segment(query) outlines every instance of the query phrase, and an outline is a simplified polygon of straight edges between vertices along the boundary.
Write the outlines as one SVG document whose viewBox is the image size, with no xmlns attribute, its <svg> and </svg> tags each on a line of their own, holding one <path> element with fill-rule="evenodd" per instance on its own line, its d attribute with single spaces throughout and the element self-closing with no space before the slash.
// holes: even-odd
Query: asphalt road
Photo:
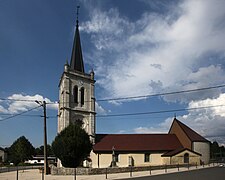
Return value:
<svg viewBox="0 0 225 180">
<path fill-rule="evenodd" d="M 167 174 L 160 175 L 154 176 L 141 177 L 133 178 L 131 179 L 138 180 L 225 180 L 225 167 L 214 167 L 212 168 L 208 168 L 196 170 L 182 172 Z M 125 180 L 124 178 L 123 180 Z M 131 180 L 130 178 L 129 180 Z"/>
</svg>

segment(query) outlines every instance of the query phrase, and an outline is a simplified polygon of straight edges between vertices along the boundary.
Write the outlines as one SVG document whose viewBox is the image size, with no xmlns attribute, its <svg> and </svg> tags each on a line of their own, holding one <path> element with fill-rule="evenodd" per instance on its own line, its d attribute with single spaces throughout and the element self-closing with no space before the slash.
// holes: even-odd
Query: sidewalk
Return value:
<svg viewBox="0 0 225 180">
<path fill-rule="evenodd" d="M 41 173 L 40 174 L 38 169 L 35 169 L 31 170 L 23 170 L 18 172 L 18 180 L 70 180 L 75 180 L 74 176 L 69 175 L 65 176 L 47 175 L 44 176 L 44 179 L 42 178 L 42 174 Z M 134 177 L 150 176 L 150 171 L 140 171 L 140 172 L 124 173 L 111 174 L 107 174 L 107 179 L 111 179 L 109 180 L 116 179 L 120 179 Z M 82 175 L 76 176 L 76 180 L 105 180 L 106 178 L 106 174 L 102 174 L 100 175 Z M 3 180 L 15 180 L 17 176 L 17 172 L 15 171 L 13 172 L 0 173 L 0 179 Z M 161 170 L 155 170 L 151 171 L 151 176 L 168 173 L 173 173 L 178 172 L 178 168 L 173 168 L 171 169 L 167 169 L 167 173 L 165 169 Z M 198 166 L 197 169 L 208 168 L 213 167 L 212 165 L 208 166 L 208 165 L 204 167 L 202 166 Z M 179 168 L 179 171 L 188 171 L 188 168 L 184 167 L 185 168 Z M 190 170 L 196 170 L 196 167 L 190 167 L 189 171 Z"/>
</svg>

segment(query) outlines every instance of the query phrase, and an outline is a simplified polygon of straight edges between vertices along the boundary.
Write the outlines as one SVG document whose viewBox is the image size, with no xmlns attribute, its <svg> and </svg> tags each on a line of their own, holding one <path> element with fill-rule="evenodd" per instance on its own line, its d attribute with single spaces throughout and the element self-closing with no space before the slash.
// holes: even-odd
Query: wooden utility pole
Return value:
<svg viewBox="0 0 225 180">
<path fill-rule="evenodd" d="M 44 173 L 46 176 L 49 172 L 48 166 L 47 153 L 47 134 L 46 119 L 47 119 L 46 112 L 46 101 L 40 102 L 42 101 L 34 101 L 37 103 L 41 106 L 43 107 L 43 111 L 44 123 Z"/>
<path fill-rule="evenodd" d="M 46 103 L 47 102 L 43 101 L 43 105 L 44 119 L 44 172 L 46 176 L 49 172 L 47 171 L 49 171 L 48 166 L 47 151 L 47 134 L 46 119 L 47 119 L 46 114 Z"/>
</svg>

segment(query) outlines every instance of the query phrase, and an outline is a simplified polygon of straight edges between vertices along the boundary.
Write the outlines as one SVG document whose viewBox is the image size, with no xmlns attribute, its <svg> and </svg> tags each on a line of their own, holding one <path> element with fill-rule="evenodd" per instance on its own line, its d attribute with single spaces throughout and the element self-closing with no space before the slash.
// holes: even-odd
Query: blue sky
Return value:
<svg viewBox="0 0 225 180">
<path fill-rule="evenodd" d="M 97 101 L 101 99 L 127 97 L 187 90 L 216 86 L 225 84 L 225 17 L 225 0 L 197 0 L 182 1 L 176 0 L 172 1 L 160 0 L 156 1 L 140 0 L 83 0 L 79 1 L 71 0 L 64 1 L 58 0 L 0 0 L 0 88 L 0 99 L 45 100 L 54 104 L 48 105 L 47 113 L 49 117 L 48 122 L 48 142 L 51 143 L 57 132 L 57 118 L 58 84 L 66 60 L 70 60 L 76 17 L 76 5 L 80 4 L 80 12 L 79 19 L 82 47 L 86 73 L 93 68 L 96 76 L 96 105 L 97 115 L 96 119 L 97 133 L 168 133 L 175 112 L 130 116 L 102 117 L 97 116 L 116 114 L 160 111 L 184 108 L 202 108 L 190 111 L 182 111 L 176 112 L 177 118 L 210 140 L 215 140 L 225 145 L 225 97 L 224 88 L 216 88 L 209 90 L 163 96 L 115 101 Z M 34 146 L 40 146 L 43 141 L 43 119 L 37 115 L 43 114 L 41 108 L 14 118 L 3 120 L 11 115 L 17 114 L 37 106 L 35 102 L 0 100 L 0 146 L 9 146 L 20 136 L 25 135 Z M 203 108 L 200 107 L 217 106 L 212 108 Z"/>
</svg>

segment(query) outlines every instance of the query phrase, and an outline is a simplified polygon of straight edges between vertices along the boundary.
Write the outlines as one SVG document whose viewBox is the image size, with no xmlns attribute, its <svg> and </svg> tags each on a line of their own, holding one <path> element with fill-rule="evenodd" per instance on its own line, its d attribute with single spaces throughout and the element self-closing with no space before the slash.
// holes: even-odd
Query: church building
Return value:
<svg viewBox="0 0 225 180">
<path fill-rule="evenodd" d="M 187 126 L 175 118 L 174 119 L 169 131 L 167 134 L 96 134 L 96 124 L 95 99 L 95 82 L 93 69 L 90 73 L 85 73 L 79 30 L 79 23 L 77 18 L 76 27 L 70 63 L 66 62 L 59 84 L 59 98 L 58 121 L 58 134 L 71 123 L 82 123 L 82 126 L 88 134 L 93 145 L 93 149 L 90 155 L 91 163 L 90 167 L 101 168 L 112 166 L 112 161 L 115 162 L 115 166 L 121 167 L 134 166 L 139 166 L 181 164 L 187 163 L 192 164 L 209 163 L 210 151 L 210 145 L 209 141 Z"/>
<path fill-rule="evenodd" d="M 210 145 L 209 141 L 181 122 L 175 118 L 174 118 L 173 122 L 169 131 L 167 134 L 96 134 L 96 142 L 93 147 L 93 151 L 91 154 L 92 163 L 92 167 L 98 168 L 109 167 L 112 160 L 112 151 L 115 154 L 116 166 L 120 167 L 135 166 L 145 166 L 182 164 L 208 164 L 210 156 Z"/>
<path fill-rule="evenodd" d="M 82 123 L 84 128 L 90 137 L 92 143 L 94 143 L 95 131 L 95 105 L 94 86 L 95 82 L 94 77 L 94 73 L 92 70 L 89 74 L 85 72 L 84 67 L 83 59 L 80 40 L 78 20 L 76 22 L 76 28 L 74 40 L 73 44 L 71 60 L 69 65 L 67 61 L 64 67 L 64 71 L 61 77 L 59 85 L 59 97 L 58 120 L 58 133 L 60 132 L 71 123 Z"/>
</svg>

